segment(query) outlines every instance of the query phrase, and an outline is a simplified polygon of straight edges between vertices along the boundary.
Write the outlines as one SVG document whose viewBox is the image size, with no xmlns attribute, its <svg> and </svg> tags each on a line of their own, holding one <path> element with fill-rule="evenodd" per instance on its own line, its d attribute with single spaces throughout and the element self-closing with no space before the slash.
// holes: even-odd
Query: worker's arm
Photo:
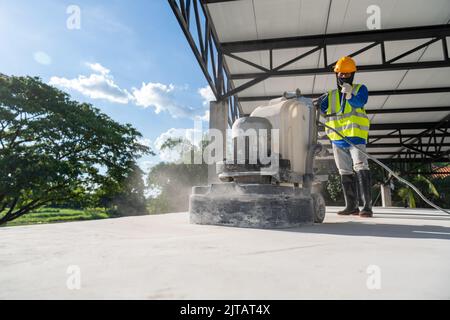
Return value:
<svg viewBox="0 0 450 320">
<path fill-rule="evenodd" d="M 328 106 L 328 96 L 326 96 L 321 102 L 321 113 L 325 114 L 327 112 Z"/>
<path fill-rule="evenodd" d="M 348 100 L 349 104 L 354 108 L 362 108 L 367 103 L 368 99 L 368 90 L 366 86 L 364 85 L 362 85 L 358 91 L 359 92 L 355 95 L 352 95 L 352 98 Z"/>
</svg>

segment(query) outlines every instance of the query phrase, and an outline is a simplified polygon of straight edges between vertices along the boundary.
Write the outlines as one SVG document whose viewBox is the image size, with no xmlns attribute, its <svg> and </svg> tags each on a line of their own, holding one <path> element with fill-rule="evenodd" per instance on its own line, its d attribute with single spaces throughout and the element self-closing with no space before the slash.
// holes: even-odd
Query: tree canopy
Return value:
<svg viewBox="0 0 450 320">
<path fill-rule="evenodd" d="M 44 83 L 39 78 L 29 77 L 12 77 L 0 76 L 0 224 L 5 223 L 48 203 L 88 197 L 103 186 L 118 187 L 133 172 L 136 159 L 145 154 L 152 153 L 150 149 L 137 141 L 142 135 L 129 124 L 122 125 L 114 121 L 92 105 L 71 100 L 68 94 Z"/>
</svg>

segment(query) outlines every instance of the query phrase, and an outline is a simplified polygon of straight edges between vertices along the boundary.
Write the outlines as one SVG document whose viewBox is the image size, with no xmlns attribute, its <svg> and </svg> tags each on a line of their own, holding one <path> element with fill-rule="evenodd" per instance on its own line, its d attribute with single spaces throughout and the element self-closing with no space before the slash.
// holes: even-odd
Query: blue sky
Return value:
<svg viewBox="0 0 450 320">
<path fill-rule="evenodd" d="M 202 73 L 166 0 L 102 0 L 90 1 L 78 0 L 72 1 L 50 0 L 0 0 L 0 38 L 3 44 L 0 53 L 0 72 L 9 75 L 26 75 L 37 76 L 67 92 L 76 100 L 90 102 L 117 121 L 123 123 L 130 123 L 140 131 L 153 148 L 164 137 L 183 134 L 185 129 L 194 127 L 194 118 L 205 117 L 206 102 L 211 96 Z M 70 5 L 76 5 L 80 10 L 80 29 L 67 29 L 67 20 L 73 16 L 66 11 Z M 160 157 L 141 159 L 142 165 L 145 161 L 158 162 Z"/>
</svg>

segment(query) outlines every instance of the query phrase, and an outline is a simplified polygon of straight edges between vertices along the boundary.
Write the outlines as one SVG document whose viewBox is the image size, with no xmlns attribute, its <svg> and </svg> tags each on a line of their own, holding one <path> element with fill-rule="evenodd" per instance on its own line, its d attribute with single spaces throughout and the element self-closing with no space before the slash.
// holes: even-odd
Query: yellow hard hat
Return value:
<svg viewBox="0 0 450 320">
<path fill-rule="evenodd" d="M 357 71 L 355 70 L 357 70 L 355 61 L 350 57 L 346 56 L 344 56 L 339 59 L 336 64 L 334 70 L 335 73 L 352 73 Z"/>
</svg>

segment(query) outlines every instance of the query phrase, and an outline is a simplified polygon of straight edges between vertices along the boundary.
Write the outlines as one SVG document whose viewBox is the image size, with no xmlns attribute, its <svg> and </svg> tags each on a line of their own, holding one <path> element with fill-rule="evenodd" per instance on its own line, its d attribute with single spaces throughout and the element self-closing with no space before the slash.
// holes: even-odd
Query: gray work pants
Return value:
<svg viewBox="0 0 450 320">
<path fill-rule="evenodd" d="M 342 147 L 336 147 L 333 143 L 333 152 L 336 165 L 339 171 L 340 175 L 349 175 L 361 170 L 369 170 L 368 160 L 367 156 L 362 153 L 356 148 L 353 146 L 341 148 Z M 358 144 L 358 148 L 365 152 L 366 150 L 366 145 L 362 144 Z"/>
</svg>

